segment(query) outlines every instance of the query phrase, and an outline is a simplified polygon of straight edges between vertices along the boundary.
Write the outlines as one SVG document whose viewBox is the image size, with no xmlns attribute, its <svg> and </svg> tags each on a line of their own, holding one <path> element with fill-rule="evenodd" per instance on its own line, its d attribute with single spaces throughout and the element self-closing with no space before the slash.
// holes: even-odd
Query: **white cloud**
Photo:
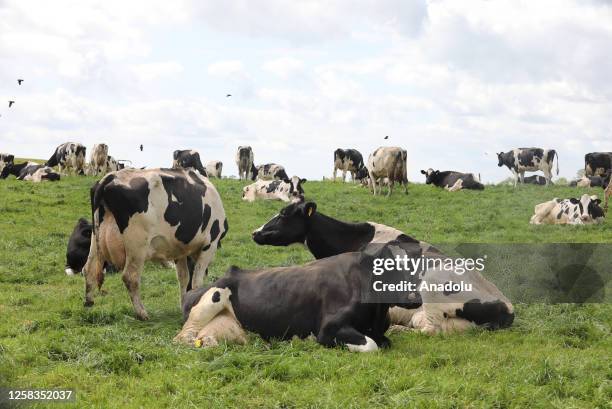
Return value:
<svg viewBox="0 0 612 409">
<path fill-rule="evenodd" d="M 276 59 L 267 62 L 262 65 L 262 69 L 271 73 L 285 80 L 289 78 L 293 75 L 302 71 L 304 67 L 304 62 L 298 59 L 289 57 L 284 57 Z"/>
</svg>

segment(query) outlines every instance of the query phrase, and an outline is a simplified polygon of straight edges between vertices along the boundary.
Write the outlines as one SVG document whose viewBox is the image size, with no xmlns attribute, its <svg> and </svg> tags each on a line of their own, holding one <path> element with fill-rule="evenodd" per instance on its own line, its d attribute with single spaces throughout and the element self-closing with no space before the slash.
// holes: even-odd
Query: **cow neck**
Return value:
<svg viewBox="0 0 612 409">
<path fill-rule="evenodd" d="M 314 256 L 318 259 L 332 256 L 347 252 L 358 250 L 362 245 L 368 242 L 372 239 L 374 232 L 374 227 L 367 223 L 348 223 L 337 220 L 317 212 L 310 219 L 307 228 L 305 243 L 308 248 Z"/>
</svg>

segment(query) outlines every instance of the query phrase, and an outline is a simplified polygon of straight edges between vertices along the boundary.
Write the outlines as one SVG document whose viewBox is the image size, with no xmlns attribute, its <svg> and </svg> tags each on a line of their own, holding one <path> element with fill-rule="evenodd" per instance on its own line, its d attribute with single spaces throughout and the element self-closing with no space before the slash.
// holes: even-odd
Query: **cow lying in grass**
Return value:
<svg viewBox="0 0 612 409">
<path fill-rule="evenodd" d="M 426 176 L 426 184 L 432 184 L 435 186 L 444 188 L 447 190 L 452 192 L 464 189 L 480 190 L 484 190 L 484 185 L 477 180 L 472 173 L 464 173 L 452 171 L 441 171 L 430 168 L 426 171 L 421 169 L 421 173 Z"/>
<path fill-rule="evenodd" d="M 258 199 L 267 200 L 281 200 L 286 202 L 299 201 L 303 200 L 304 191 L 302 185 L 308 180 L 302 179 L 294 175 L 291 179 L 277 180 L 259 180 L 243 188 L 243 192 L 242 199 L 249 202 L 252 202 Z"/>
<path fill-rule="evenodd" d="M 585 194 L 579 199 L 572 198 L 568 199 L 561 199 L 555 198 L 549 201 L 536 205 L 534 210 L 534 214 L 530 220 L 530 224 L 569 224 L 573 225 L 592 224 L 603 222 L 605 216 L 603 211 L 599 205 L 602 201 L 595 195 L 591 196 Z"/>
</svg>

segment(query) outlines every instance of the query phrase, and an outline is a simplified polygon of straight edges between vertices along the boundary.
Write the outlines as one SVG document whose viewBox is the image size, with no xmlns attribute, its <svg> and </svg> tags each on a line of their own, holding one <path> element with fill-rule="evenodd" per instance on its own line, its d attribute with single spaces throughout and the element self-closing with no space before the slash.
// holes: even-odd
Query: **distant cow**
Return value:
<svg viewBox="0 0 612 409">
<path fill-rule="evenodd" d="M 200 175 L 207 176 L 206 170 L 204 168 L 201 162 L 199 153 L 194 150 L 175 150 L 173 153 L 173 162 L 172 169 L 194 169 L 200 172 Z"/>
<path fill-rule="evenodd" d="M 395 181 L 404 185 L 405 193 L 408 193 L 407 186 L 407 154 L 406 150 L 396 147 L 378 147 L 368 158 L 367 168 L 369 179 L 369 184 L 374 195 L 378 194 L 375 186 L 379 185 L 379 190 L 382 190 L 383 179 L 388 177 L 389 183 L 388 197 L 391 195 Z"/>
<path fill-rule="evenodd" d="M 302 185 L 308 180 L 302 179 L 294 175 L 291 179 L 266 181 L 267 180 L 259 180 L 243 188 L 243 192 L 242 199 L 249 202 L 252 202 L 258 199 L 269 200 L 281 200 L 286 202 L 303 200 L 304 192 Z"/>
<path fill-rule="evenodd" d="M 249 146 L 239 146 L 237 150 L 236 158 L 236 162 L 238 169 L 239 179 L 252 180 L 252 170 L 254 163 L 254 156 L 252 148 Z"/>
<path fill-rule="evenodd" d="M 105 277 L 102 272 L 105 261 L 123 271 L 122 277 L 131 298 L 137 317 L 142 320 L 148 319 L 148 315 L 141 301 L 139 292 L 140 276 L 146 260 L 166 261 L 175 260 L 182 299 L 189 284 L 188 256 L 192 256 L 196 261 L 195 269 L 191 283 L 193 289 L 201 286 L 209 264 L 228 229 L 228 225 L 220 196 L 208 178 L 191 170 L 155 169 L 145 170 L 125 169 L 107 175 L 94 185 L 91 191 L 91 201 L 94 226 L 89 256 L 84 269 L 86 280 L 85 307 L 93 305 L 93 293 L 96 286 L 100 288 Z"/>
<path fill-rule="evenodd" d="M 334 160 L 333 179 L 335 182 L 338 168 L 342 171 L 342 181 L 345 182 L 347 170 L 351 175 L 351 180 L 356 182 L 356 175 L 365 166 L 362 155 L 360 152 L 354 149 L 343 149 L 337 148 L 334 153 Z"/>
<path fill-rule="evenodd" d="M 66 255 L 66 267 L 65 271 L 67 275 L 79 274 L 82 270 L 88 258 L 90 248 L 92 231 L 92 224 L 83 218 L 80 218 L 73 230 L 68 243 Z"/>
<path fill-rule="evenodd" d="M 585 154 L 585 176 L 602 176 L 608 171 L 612 170 L 612 152 L 594 152 Z"/>
<path fill-rule="evenodd" d="M 585 194 L 579 199 L 572 198 L 568 199 L 561 199 L 555 198 L 549 201 L 536 205 L 534 211 L 535 214 L 531 217 L 530 224 L 568 224 L 577 225 L 599 223 L 603 222 L 605 216 L 603 211 L 599 205 L 602 201 L 596 197 Z"/>
<path fill-rule="evenodd" d="M 221 178 L 222 174 L 223 163 L 220 161 L 209 161 L 206 165 L 206 172 L 208 175 L 208 177 Z"/>
<path fill-rule="evenodd" d="M 19 179 L 22 170 L 29 166 L 34 166 L 38 165 L 37 163 L 28 161 L 28 162 L 19 163 L 19 164 L 12 163 L 6 164 L 0 173 L 0 179 L 5 179 L 9 176 L 12 175 Z"/>
<path fill-rule="evenodd" d="M 4 168 L 4 167 L 8 165 L 12 165 L 14 162 L 14 155 L 5 153 L 0 153 L 0 171 L 1 173 Z"/>
<path fill-rule="evenodd" d="M 108 144 L 100 143 L 102 144 L 95 144 L 93 147 L 90 158 L 90 162 L 89 164 L 92 175 L 96 176 L 100 174 L 104 174 L 107 172 L 109 155 L 108 154 Z"/>
<path fill-rule="evenodd" d="M 61 174 L 64 170 L 69 173 L 71 171 L 76 174 L 84 174 L 84 170 L 86 158 L 86 147 L 79 143 L 68 142 L 58 146 L 51 157 L 45 164 L 45 166 L 53 167 L 58 166 L 59 171 Z"/>
<path fill-rule="evenodd" d="M 542 185 L 546 185 L 546 178 L 540 175 L 533 175 L 531 176 L 527 176 L 523 178 L 523 183 L 526 184 Z M 555 184 L 551 181 L 550 180 L 550 185 L 554 185 Z"/>
<path fill-rule="evenodd" d="M 441 171 L 430 168 L 426 171 L 421 169 L 421 173 L 426 176 L 426 184 L 432 184 L 435 186 L 444 188 L 451 192 L 463 189 L 482 190 L 484 189 L 484 185 L 477 180 L 472 173 L 463 173 L 452 171 Z"/>
<path fill-rule="evenodd" d="M 586 175 L 579 179 L 570 182 L 570 186 L 575 187 L 598 187 L 607 188 L 612 172 L 611 170 L 602 175 L 586 176 Z"/>
<path fill-rule="evenodd" d="M 559 164 L 558 155 L 554 149 L 549 149 L 545 150 L 540 148 L 518 148 L 510 151 L 497 153 L 499 167 L 506 166 L 510 169 L 514 177 L 515 188 L 519 179 L 523 184 L 524 174 L 527 171 L 532 172 L 539 171 L 543 171 L 546 181 L 546 185 L 550 184 L 552 176 L 553 160 L 557 157 L 557 166 L 556 173 L 559 174 Z"/>
<path fill-rule="evenodd" d="M 284 180 L 289 178 L 286 172 L 284 166 L 272 163 L 257 166 L 253 165 L 251 169 L 251 180 Z"/>
<path fill-rule="evenodd" d="M 112 156 L 108 155 L 110 156 L 107 156 L 107 169 L 106 173 L 113 172 L 120 170 L 125 168 L 125 164 L 118 161 Z"/>
<path fill-rule="evenodd" d="M 51 167 L 46 166 L 38 164 L 30 164 L 21 170 L 17 180 L 30 181 L 36 183 L 44 181 L 60 181 L 60 174 L 55 172 Z"/>
</svg>

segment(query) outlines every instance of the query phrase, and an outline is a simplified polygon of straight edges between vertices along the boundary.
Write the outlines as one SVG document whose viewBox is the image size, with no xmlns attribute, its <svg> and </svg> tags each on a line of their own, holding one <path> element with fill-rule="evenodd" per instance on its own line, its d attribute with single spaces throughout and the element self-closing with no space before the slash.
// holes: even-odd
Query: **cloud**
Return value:
<svg viewBox="0 0 612 409">
<path fill-rule="evenodd" d="M 223 78 L 227 78 L 240 79 L 248 77 L 248 74 L 242 62 L 238 60 L 225 60 L 223 61 L 218 61 L 209 65 L 208 68 L 208 73 L 213 76 Z"/>
<path fill-rule="evenodd" d="M 293 75 L 303 70 L 304 66 L 304 62 L 298 59 L 289 57 L 283 57 L 269 61 L 268 61 L 262 65 L 262 69 L 271 73 L 285 80 L 289 78 Z"/>
</svg>

